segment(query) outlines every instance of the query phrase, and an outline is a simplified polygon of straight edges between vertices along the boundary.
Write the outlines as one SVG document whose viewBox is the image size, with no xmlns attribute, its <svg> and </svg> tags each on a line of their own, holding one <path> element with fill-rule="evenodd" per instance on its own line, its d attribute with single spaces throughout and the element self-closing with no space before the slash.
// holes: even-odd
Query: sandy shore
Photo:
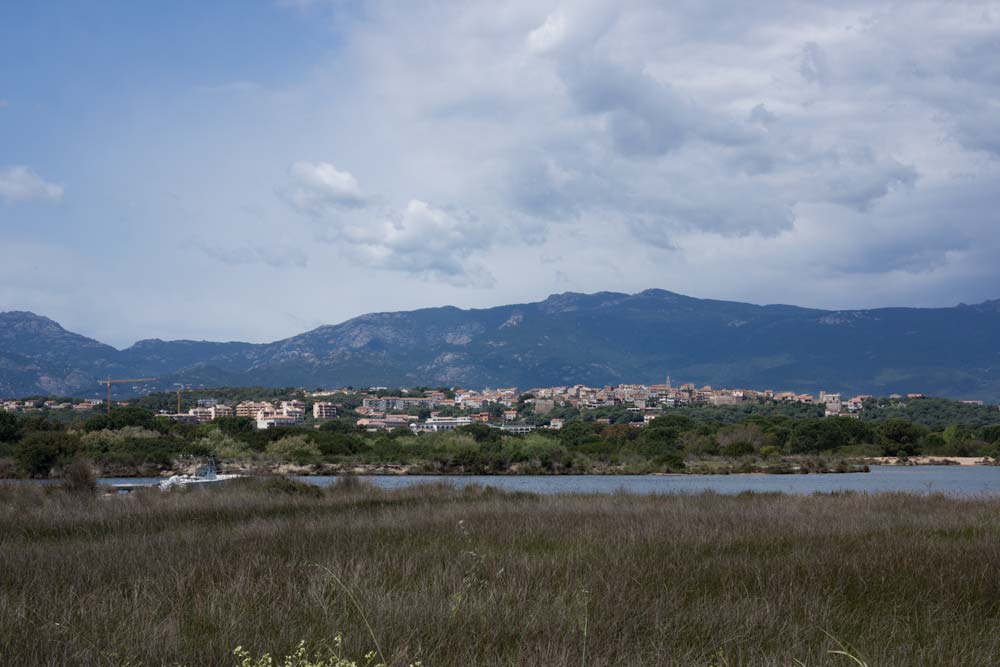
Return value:
<svg viewBox="0 0 1000 667">
<path fill-rule="evenodd" d="M 963 466 L 986 465 L 992 464 L 990 459 L 979 457 L 935 456 L 917 456 L 911 457 L 901 464 L 898 457 L 873 457 L 866 460 L 870 465 L 958 465 Z"/>
</svg>

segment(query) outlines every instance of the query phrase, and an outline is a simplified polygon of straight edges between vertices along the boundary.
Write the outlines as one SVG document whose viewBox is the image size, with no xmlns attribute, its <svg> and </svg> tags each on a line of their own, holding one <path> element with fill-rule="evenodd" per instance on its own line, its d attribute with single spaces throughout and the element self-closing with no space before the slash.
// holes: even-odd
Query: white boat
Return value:
<svg viewBox="0 0 1000 667">
<path fill-rule="evenodd" d="M 229 474 L 218 474 L 216 468 L 214 460 L 210 460 L 209 464 L 200 468 L 192 475 L 174 475 L 160 482 L 158 486 L 160 490 L 167 491 L 175 488 L 184 487 L 198 487 L 219 485 L 226 482 L 242 477 L 242 475 Z"/>
</svg>

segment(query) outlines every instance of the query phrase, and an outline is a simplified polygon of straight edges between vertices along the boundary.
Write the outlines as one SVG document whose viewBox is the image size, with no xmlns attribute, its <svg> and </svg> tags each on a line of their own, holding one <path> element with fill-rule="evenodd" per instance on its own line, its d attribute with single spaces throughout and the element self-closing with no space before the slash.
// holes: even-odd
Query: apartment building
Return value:
<svg viewBox="0 0 1000 667">
<path fill-rule="evenodd" d="M 275 411 L 273 404 L 266 402 L 260 402 L 246 401 L 238 404 L 235 409 L 236 416 L 241 417 L 246 417 L 255 419 L 259 412 L 264 411 L 273 413 Z"/>
<path fill-rule="evenodd" d="M 471 424 L 474 420 L 470 417 L 447 417 L 433 416 L 422 423 L 413 423 L 408 426 L 414 432 L 432 432 L 452 430 L 459 427 Z"/>
<path fill-rule="evenodd" d="M 222 417 L 232 417 L 234 411 L 230 406 L 214 404 L 208 407 L 200 406 L 189 410 L 188 414 L 194 416 L 199 423 L 210 422 Z"/>
<path fill-rule="evenodd" d="M 256 420 L 256 425 L 259 430 L 265 430 L 271 428 L 293 426 L 299 422 L 293 417 L 277 414 L 266 415 L 262 410 L 260 415 Z"/>
<path fill-rule="evenodd" d="M 324 420 L 335 419 L 337 416 L 337 407 L 331 402 L 321 401 L 313 404 L 313 417 L 318 420 Z"/>
<path fill-rule="evenodd" d="M 367 397 L 363 399 L 363 407 L 381 412 L 394 411 L 418 411 L 421 409 L 430 409 L 435 408 L 439 401 L 433 398 L 401 397 Z"/>
</svg>

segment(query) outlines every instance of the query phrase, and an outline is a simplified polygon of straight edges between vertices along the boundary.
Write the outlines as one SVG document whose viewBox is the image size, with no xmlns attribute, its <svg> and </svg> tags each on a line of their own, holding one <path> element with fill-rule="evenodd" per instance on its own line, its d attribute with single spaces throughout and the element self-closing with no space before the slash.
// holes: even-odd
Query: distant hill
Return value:
<svg viewBox="0 0 1000 667">
<path fill-rule="evenodd" d="M 675 382 L 816 392 L 820 390 L 880 394 L 917 392 L 948 397 L 1000 401 L 1000 300 L 946 308 L 897 308 L 839 311 L 697 299 L 654 288 L 634 295 L 611 293 L 553 295 L 541 302 L 468 310 L 451 307 L 369 314 L 268 344 L 145 340 L 123 351 L 68 331 L 50 319 L 26 312 L 0 313 L 0 397 L 37 394 L 98 395 L 98 377 L 157 377 L 145 390 L 169 389 L 175 381 L 202 386 L 412 386 L 421 385 L 529 387 L 577 383 L 662 382 L 669 372 Z"/>
</svg>

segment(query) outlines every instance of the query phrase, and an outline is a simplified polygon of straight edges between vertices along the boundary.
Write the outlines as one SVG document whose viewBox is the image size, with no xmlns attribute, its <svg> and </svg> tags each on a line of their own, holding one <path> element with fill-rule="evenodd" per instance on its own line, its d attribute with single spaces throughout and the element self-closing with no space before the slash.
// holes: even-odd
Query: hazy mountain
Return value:
<svg viewBox="0 0 1000 667">
<path fill-rule="evenodd" d="M 96 394 L 98 376 L 158 377 L 147 389 L 170 388 L 175 381 L 205 386 L 232 385 L 308 386 L 379 385 L 517 386 L 523 389 L 543 385 L 578 383 L 661 382 L 669 372 L 674 382 L 811 391 L 826 390 L 878 394 L 914 391 L 943 396 L 1000 400 L 1000 301 L 933 309 L 900 308 L 836 311 L 696 299 L 661 290 L 649 290 L 633 295 L 611 293 L 554 295 L 541 302 L 468 311 L 450 307 L 366 315 L 269 344 L 146 340 L 122 351 L 65 330 L 49 319 L 22 312 L 0 313 L 0 396 L 45 393 Z"/>
</svg>

